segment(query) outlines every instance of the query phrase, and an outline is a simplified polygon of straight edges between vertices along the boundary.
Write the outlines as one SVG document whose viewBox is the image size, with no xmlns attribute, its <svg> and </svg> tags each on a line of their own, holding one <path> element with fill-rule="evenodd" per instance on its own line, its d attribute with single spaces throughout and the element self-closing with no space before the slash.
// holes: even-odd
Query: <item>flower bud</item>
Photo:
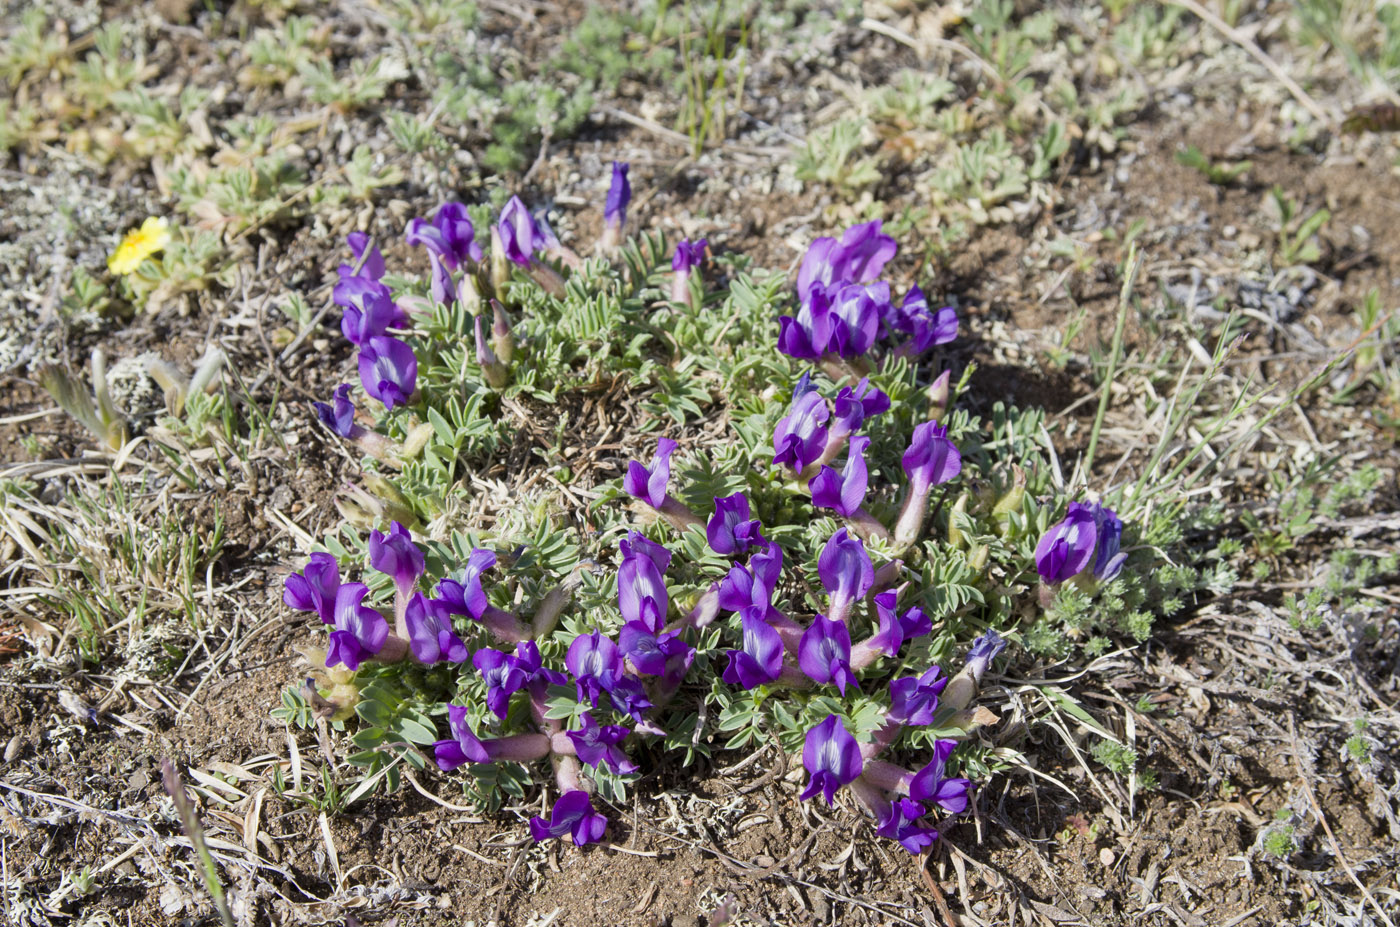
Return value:
<svg viewBox="0 0 1400 927">
<path fill-rule="evenodd" d="M 400 457 L 404 460 L 410 460 L 416 458 L 421 452 L 434 433 L 432 425 L 428 423 L 420 423 L 409 432 L 403 443 Z"/>
<path fill-rule="evenodd" d="M 469 315 L 476 315 L 480 310 L 482 299 L 481 288 L 477 274 L 474 269 L 468 269 L 458 283 L 457 296 L 458 300 Z"/>
<path fill-rule="evenodd" d="M 991 512 L 998 520 L 1003 536 L 1007 531 L 1010 525 L 1011 515 L 1020 510 L 1025 496 L 1026 473 L 1020 466 L 1013 464 L 1013 479 L 1012 484 L 996 503 Z"/>
<path fill-rule="evenodd" d="M 363 479 L 366 488 L 383 502 L 386 516 L 392 521 L 397 521 L 408 527 L 414 526 L 418 520 L 412 509 L 410 502 L 390 481 L 374 474 L 364 474 Z"/>
<path fill-rule="evenodd" d="M 476 346 L 476 360 L 488 385 L 494 389 L 501 390 L 509 381 L 509 368 L 495 354 L 485 338 L 483 327 L 483 317 L 479 315 L 474 319 L 474 330 Z"/>
<path fill-rule="evenodd" d="M 493 299 L 491 302 L 493 317 L 491 346 L 497 356 L 503 364 L 509 365 L 513 357 L 514 341 L 509 318 L 499 300 Z"/>
<path fill-rule="evenodd" d="M 494 293 L 498 298 L 504 295 L 505 288 L 511 277 L 511 263 L 506 253 L 505 246 L 499 230 L 495 225 L 491 227 L 491 241 L 492 245 L 490 265 L 491 271 L 491 282 Z"/>
<path fill-rule="evenodd" d="M 950 371 L 944 371 L 934 380 L 926 390 L 925 394 L 928 404 L 928 420 L 941 421 L 946 414 L 950 401 L 951 394 L 950 383 Z"/>
<path fill-rule="evenodd" d="M 948 533 L 948 541 L 953 547 L 966 548 L 968 543 L 965 534 L 957 525 L 957 515 L 966 514 L 967 506 L 969 499 L 969 494 L 965 489 L 959 496 L 950 511 Z"/>
</svg>

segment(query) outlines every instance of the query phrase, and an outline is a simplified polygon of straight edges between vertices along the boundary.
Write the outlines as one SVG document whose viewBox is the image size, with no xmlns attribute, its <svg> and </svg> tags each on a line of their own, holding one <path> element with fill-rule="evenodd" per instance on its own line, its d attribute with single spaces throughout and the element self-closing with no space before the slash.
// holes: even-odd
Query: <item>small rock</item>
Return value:
<svg viewBox="0 0 1400 927">
<path fill-rule="evenodd" d="M 58 692 L 58 700 L 61 706 L 76 718 L 90 723 L 96 721 L 96 712 L 83 702 L 83 700 L 73 693 L 65 689 Z"/>
<path fill-rule="evenodd" d="M 1115 853 L 1110 849 L 1105 847 L 1100 849 L 1099 854 L 1099 859 L 1102 865 L 1106 868 L 1111 868 L 1116 860 Z"/>
</svg>

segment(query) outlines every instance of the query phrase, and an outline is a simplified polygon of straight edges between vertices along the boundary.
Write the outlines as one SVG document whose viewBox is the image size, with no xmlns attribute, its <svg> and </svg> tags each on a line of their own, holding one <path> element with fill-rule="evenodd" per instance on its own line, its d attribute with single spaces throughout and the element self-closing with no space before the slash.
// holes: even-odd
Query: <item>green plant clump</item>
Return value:
<svg viewBox="0 0 1400 927">
<path fill-rule="evenodd" d="M 600 839 L 608 823 L 594 802 L 620 807 L 639 771 L 633 747 L 693 757 L 776 741 L 806 759 L 809 798 L 848 786 L 880 821 L 880 831 L 915 852 L 932 839 L 924 815 L 965 809 L 971 778 L 992 774 L 982 750 L 960 746 L 987 718 L 975 705 L 979 683 L 1004 645 L 1045 633 L 1020 618 L 1040 601 L 1063 636 L 1082 612 L 1121 615 L 1103 630 L 1146 635 L 1153 601 L 1169 600 L 1197 581 L 1158 559 L 1168 531 L 1141 513 L 1071 499 L 1051 485 L 1042 413 L 997 405 L 987 421 L 958 406 L 974 372 L 932 374 L 923 359 L 957 335 L 957 312 L 933 308 L 917 286 L 895 303 L 886 283 L 868 283 L 898 250 L 877 220 L 812 243 L 795 297 L 782 277 L 752 274 L 742 257 L 708 258 L 705 242 L 613 237 L 597 259 L 574 255 L 514 197 L 497 216 L 453 202 L 409 227 L 409 242 L 427 250 L 429 279 L 392 274 L 372 242 L 351 236 L 356 265 L 343 269 L 336 299 L 344 309 L 343 332 L 357 347 L 362 390 L 384 410 L 371 427 L 344 385 L 317 412 L 330 431 L 359 447 L 372 474 L 338 500 L 346 520 L 287 584 L 285 601 L 330 625 L 313 687 L 287 691 L 278 713 L 291 724 L 346 723 L 363 776 L 346 801 L 398 783 L 401 768 L 457 770 L 465 795 L 486 809 L 528 794 L 548 757 L 561 795 L 550 817 L 531 822 L 536 840 L 569 833 L 577 844 Z M 558 415 L 554 446 L 539 448 L 560 489 L 501 509 L 489 533 L 461 522 L 456 503 L 472 460 L 506 451 L 523 401 L 570 408 L 574 396 L 622 384 L 651 393 L 638 404 L 657 439 L 655 455 L 592 495 L 583 530 L 566 518 L 569 417 Z M 729 440 L 683 451 L 672 437 L 722 402 L 729 408 Z M 625 221 L 626 166 L 617 164 L 606 224 Z M 1104 754 L 1130 773 L 1137 755 Z M 491 226 L 491 251 L 477 245 L 477 230 Z"/>
</svg>

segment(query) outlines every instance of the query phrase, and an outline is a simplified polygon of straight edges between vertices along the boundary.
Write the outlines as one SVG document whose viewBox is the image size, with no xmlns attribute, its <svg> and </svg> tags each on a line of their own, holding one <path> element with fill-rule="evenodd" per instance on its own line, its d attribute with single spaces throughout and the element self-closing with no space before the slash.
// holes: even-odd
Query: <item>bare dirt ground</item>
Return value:
<svg viewBox="0 0 1400 927">
<path fill-rule="evenodd" d="M 260 85 L 247 77 L 256 29 L 287 39 L 287 4 L 44 5 L 45 29 L 67 46 L 7 78 L 8 118 L 32 104 L 38 120 L 0 159 L 0 365 L 0 490 L 10 501 L 0 548 L 0 818 L 5 922 L 17 924 L 214 924 L 195 857 L 160 782 L 162 759 L 185 771 L 240 924 L 701 924 L 732 894 L 745 924 L 1381 925 L 1399 918 L 1400 584 L 1394 571 L 1362 577 L 1341 607 L 1325 604 L 1300 623 L 1286 601 L 1337 576 L 1337 551 L 1394 552 L 1400 533 L 1396 392 L 1349 360 L 1239 448 L 1203 492 L 1221 516 L 1186 537 L 1204 550 L 1238 540 L 1237 584 L 1198 600 L 1142 644 L 1123 639 L 1102 656 L 1050 661 L 1019 652 L 986 691 L 1001 720 L 981 736 L 1008 764 L 928 855 L 913 857 L 878 836 L 854 806 L 800 803 L 801 765 L 772 747 L 684 767 L 658 756 L 602 846 L 533 845 L 523 825 L 539 804 L 479 815 L 436 770 L 342 809 L 327 795 L 352 783 L 341 734 L 322 739 L 271 717 L 282 690 L 300 679 L 310 628 L 281 605 L 282 577 L 340 519 L 331 496 L 359 467 L 315 425 L 308 404 L 354 373 L 332 315 L 289 357 L 288 293 L 325 305 L 346 230 L 368 227 L 395 258 L 404 222 L 454 195 L 480 202 L 486 182 L 553 203 L 565 241 L 591 242 L 608 161 L 631 161 L 635 226 L 698 236 L 767 268 L 792 268 L 809 240 L 868 214 L 895 218 L 927 203 L 928 156 L 881 128 L 863 150 L 880 155 L 881 181 L 858 190 L 792 178 L 799 143 L 852 107 L 851 87 L 879 88 L 900 68 L 923 68 L 986 91 L 956 29 L 929 37 L 931 10 L 892 4 L 854 13 L 795 5 L 793 36 L 759 32 L 747 86 L 727 138 L 696 156 L 675 125 L 676 96 L 634 74 L 595 94 L 590 116 L 562 137 L 528 136 L 514 170 L 488 171 L 479 160 L 491 136 L 479 126 L 444 126 L 445 149 L 414 155 L 394 145 L 385 113 L 429 114 L 437 102 L 415 64 L 362 106 L 315 102 L 303 76 Z M 1364 335 L 1357 311 L 1372 290 L 1387 313 L 1400 301 L 1400 189 L 1390 135 L 1300 127 L 1296 101 L 1242 48 L 1188 16 L 1169 51 L 1117 71 L 1074 71 L 1084 101 L 1134 82 L 1148 89 L 1105 130 L 1081 117 L 1076 143 L 1025 206 L 937 247 L 905 246 L 896 278 L 925 281 L 964 310 L 949 366 L 979 365 L 968 402 L 1045 407 L 1067 467 L 1083 448 L 1115 315 L 1127 237 L 1146 255 L 1126 339 L 1129 374 L 1112 402 L 1096 467 L 1106 479 L 1136 471 L 1155 438 L 1143 398 L 1172 389 L 1178 369 L 1157 362 L 1211 349 L 1227 308 L 1244 307 L 1247 338 L 1201 403 L 1217 409 L 1249 384 L 1274 386 L 1267 410 Z M 244 223 L 219 203 L 185 215 L 218 235 L 228 273 L 134 315 L 64 308 L 75 267 L 100 277 L 117 235 L 174 204 L 169 171 L 184 163 L 208 169 L 247 151 L 228 127 L 258 114 L 291 126 L 287 160 L 303 172 L 279 197 L 344 180 L 336 171 L 362 143 L 392 182 L 335 202 L 310 195 Z M 152 350 L 188 368 L 212 340 L 225 350 L 269 425 L 241 452 L 215 445 L 190 456 L 196 485 L 183 485 L 149 443 L 120 466 L 36 384 L 42 364 L 82 366 L 95 345 L 117 360 Z M 202 111 L 210 144 L 145 154 L 135 136 L 104 150 L 101 132 L 135 131 L 135 118 L 48 99 L 102 22 L 126 22 L 148 68 L 140 82 L 169 96 L 194 85 L 214 94 Z M 64 586 L 91 581 L 78 565 L 173 520 L 177 532 L 224 538 L 189 590 L 196 620 L 148 574 L 101 565 L 109 629 L 91 653 Z M 477 51 L 499 74 L 541 75 L 585 13 L 547 3 L 473 5 Z M 1308 458 L 1338 458 L 1319 492 L 1370 464 L 1381 473 L 1365 509 L 1308 516 L 1311 531 L 1283 550 L 1256 546 L 1245 512 L 1279 525 Z M 375 53 L 414 54 L 396 3 L 353 3 L 338 12 L 295 7 L 338 74 Z M 1257 5 L 1241 23 L 1336 114 L 1374 101 L 1335 59 L 1289 41 L 1282 5 Z M 1311 261 L 1282 265 L 1267 192 L 1276 185 L 1305 208 L 1330 210 Z M 556 411 L 523 422 L 516 452 L 472 462 L 475 473 L 510 491 L 542 466 Z M 1141 790 L 1084 757 L 1093 725 L 1132 742 L 1158 782 Z M 575 474 L 583 490 L 616 478 L 648 439 L 630 435 Z M 596 444 L 599 415 L 624 431 L 636 412 L 627 402 L 602 402 L 598 415 L 572 416 L 571 444 Z M 1216 161 L 1253 162 L 1242 178 L 1220 186 L 1176 158 L 1189 145 Z M 950 224 L 936 215 L 908 223 L 900 242 L 934 241 Z M 1039 92 L 1066 63 L 1034 57 L 1021 77 Z M 91 532 L 91 548 L 48 546 L 62 525 Z M 21 34 L 21 4 L 0 11 L 11 49 Z M 108 519 L 80 518 L 75 499 L 97 500 Z M 13 482 L 24 481 L 45 510 L 20 504 Z M 1066 712 L 1050 691 L 1069 693 L 1090 720 Z M 1082 333 L 1064 345 L 1065 326 L 1082 312 Z M 996 117 L 967 104 L 980 133 Z"/>
</svg>

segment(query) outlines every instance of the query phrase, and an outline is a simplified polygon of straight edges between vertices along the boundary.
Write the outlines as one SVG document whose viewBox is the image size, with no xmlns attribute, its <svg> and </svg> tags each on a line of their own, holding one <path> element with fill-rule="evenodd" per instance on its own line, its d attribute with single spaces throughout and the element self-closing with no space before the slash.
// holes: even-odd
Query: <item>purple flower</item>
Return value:
<svg viewBox="0 0 1400 927">
<path fill-rule="evenodd" d="M 692 243 L 688 240 L 682 240 L 677 245 L 672 260 L 672 269 L 676 274 L 688 277 L 691 271 L 703 261 L 708 244 L 707 239 L 700 239 Z"/>
<path fill-rule="evenodd" d="M 860 749 L 855 739 L 846 729 L 837 715 L 831 714 L 821 723 L 809 730 L 806 736 L 803 755 L 804 765 L 811 775 L 811 780 L 800 796 L 801 800 L 808 800 L 820 792 L 830 806 L 837 789 L 855 780 L 864 768 Z"/>
<path fill-rule="evenodd" d="M 852 284 L 842 287 L 835 295 L 830 308 L 831 336 L 824 350 L 848 358 L 864 355 L 872 346 L 878 334 L 884 307 L 888 305 L 890 300 L 888 283 L 877 283 L 866 286 Z"/>
<path fill-rule="evenodd" d="M 449 305 L 456 301 L 456 290 L 451 273 L 444 261 L 436 252 L 430 252 L 431 277 L 430 292 L 434 303 L 442 305 Z"/>
<path fill-rule="evenodd" d="M 343 308 L 341 324 L 342 332 L 347 339 L 362 348 L 371 338 L 384 335 L 389 328 L 403 325 L 405 320 L 402 310 L 393 302 L 391 292 L 380 283 L 366 278 L 353 276 L 340 279 L 333 291 L 333 301 Z"/>
<path fill-rule="evenodd" d="M 834 399 L 834 414 L 831 426 L 831 439 L 838 439 L 855 432 L 865 420 L 872 418 L 890 409 L 890 400 L 887 394 L 870 384 L 867 378 L 863 378 L 855 387 L 843 387 Z"/>
<path fill-rule="evenodd" d="M 759 521 L 751 518 L 750 502 L 742 492 L 723 498 L 715 498 L 715 512 L 707 524 L 707 537 L 711 549 L 723 556 L 734 556 L 746 552 L 750 547 L 764 542 Z"/>
<path fill-rule="evenodd" d="M 481 648 L 472 658 L 473 665 L 481 675 L 487 686 L 487 707 L 500 718 L 506 718 L 511 695 L 526 685 L 528 679 L 515 657 L 490 648 Z"/>
<path fill-rule="evenodd" d="M 479 621 L 489 603 L 481 583 L 481 574 L 495 566 L 496 556 L 493 551 L 479 548 L 473 550 L 460 579 L 443 578 L 438 584 L 436 606 L 448 614 L 463 615 Z"/>
<path fill-rule="evenodd" d="M 813 241 L 805 255 L 799 270 L 796 289 L 800 298 L 805 304 L 813 294 L 823 294 L 827 288 L 843 281 L 831 259 L 835 250 L 839 254 L 839 245 L 836 239 L 831 237 L 820 237 Z"/>
<path fill-rule="evenodd" d="M 779 323 L 778 350 L 797 359 L 817 360 L 830 349 L 833 321 L 830 298 L 825 290 L 818 289 L 804 298 L 796 317 L 780 316 Z"/>
<path fill-rule="evenodd" d="M 625 622 L 641 622 L 654 633 L 660 633 L 664 625 L 669 600 L 664 579 L 664 573 L 671 559 L 671 552 L 661 545 L 647 539 L 638 532 L 633 531 L 618 544 L 622 557 L 617 576 L 619 609 Z"/>
<path fill-rule="evenodd" d="M 960 452 L 947 436 L 947 428 L 934 422 L 927 422 L 916 427 L 909 446 L 902 458 L 903 468 L 910 481 L 911 492 L 916 495 L 926 494 L 930 487 L 947 482 L 960 474 L 962 465 Z"/>
<path fill-rule="evenodd" d="M 1044 583 L 1053 585 L 1064 582 L 1084 570 L 1093 560 L 1098 538 L 1097 522 L 1093 506 L 1071 501 L 1065 518 L 1048 530 L 1038 543 L 1035 552 L 1036 567 Z"/>
<path fill-rule="evenodd" d="M 467 659 L 468 653 L 466 646 L 455 633 L 449 616 L 441 613 L 420 593 L 415 592 L 408 601 L 405 612 L 405 617 L 413 655 L 420 663 L 431 664 L 444 660 L 454 663 L 462 663 Z"/>
<path fill-rule="evenodd" d="M 935 314 L 929 310 L 926 298 L 921 289 L 916 286 L 910 288 L 899 308 L 890 310 L 886 315 L 890 328 L 911 335 L 907 350 L 919 355 L 932 347 L 954 341 L 958 331 L 958 319 L 956 310 L 950 306 L 941 307 Z"/>
<path fill-rule="evenodd" d="M 368 547 L 370 564 L 372 568 L 393 578 L 397 589 L 405 594 L 412 588 L 425 569 L 425 556 L 412 540 L 410 533 L 401 523 L 393 522 L 387 535 L 375 529 L 371 530 Z"/>
<path fill-rule="evenodd" d="M 1007 643 L 996 631 L 989 629 L 985 634 L 977 638 L 972 645 L 966 657 L 966 666 L 974 679 L 979 682 L 989 667 L 993 659 L 1005 648 Z"/>
<path fill-rule="evenodd" d="M 935 841 L 939 835 L 936 829 L 919 827 L 916 822 L 925 815 L 926 811 L 922 805 L 909 799 L 899 799 L 891 802 L 890 808 L 880 811 L 877 834 L 898 841 L 909 852 L 916 855 Z"/>
<path fill-rule="evenodd" d="M 465 205 L 459 202 L 447 202 L 440 207 L 434 217 L 433 224 L 440 232 L 446 246 L 443 256 L 445 262 L 454 269 L 466 261 L 481 262 L 483 255 L 481 248 L 475 241 L 475 231 Z"/>
<path fill-rule="evenodd" d="M 940 676 L 940 667 L 934 666 L 917 677 L 905 677 L 890 681 L 891 703 L 890 718 L 903 724 L 919 726 L 931 724 L 938 705 L 939 698 L 949 680 Z"/>
<path fill-rule="evenodd" d="M 726 683 L 750 690 L 760 685 L 775 681 L 781 673 L 783 661 L 783 646 L 780 636 L 763 618 L 763 608 L 749 607 L 740 612 L 743 642 L 742 650 L 728 650 L 729 663 L 722 676 Z"/>
<path fill-rule="evenodd" d="M 819 473 L 809 483 L 813 504 L 818 507 L 833 509 L 843 517 L 851 517 L 861 508 L 868 486 L 868 469 L 863 455 L 870 442 L 869 437 L 855 437 L 849 443 L 847 463 L 840 473 L 829 466 L 823 465 Z"/>
<path fill-rule="evenodd" d="M 554 804 L 550 820 L 546 821 L 541 817 L 533 817 L 530 822 L 531 835 L 537 843 L 569 833 L 576 847 L 599 841 L 605 832 L 607 824 L 607 818 L 593 811 L 589 794 L 580 790 L 572 790 L 564 793 Z"/>
<path fill-rule="evenodd" d="M 546 210 L 540 209 L 532 215 L 539 233 L 535 243 L 537 250 L 543 250 L 551 254 L 560 250 L 561 244 L 548 220 Z"/>
<path fill-rule="evenodd" d="M 750 557 L 750 563 L 748 567 L 735 563 L 720 585 L 719 594 L 719 607 L 725 610 L 738 612 L 749 606 L 760 606 L 765 614 L 771 602 L 771 598 L 781 574 L 783 556 L 781 548 L 774 542 L 766 542 L 764 548 Z"/>
<path fill-rule="evenodd" d="M 895 609 L 897 594 L 894 590 L 887 590 L 874 597 L 878 617 L 879 631 L 870 642 L 888 656 L 897 656 L 904 642 L 929 633 L 933 627 L 931 621 L 919 607 L 910 607 L 902 616 L 896 617 Z"/>
<path fill-rule="evenodd" d="M 487 747 L 475 736 L 467 722 L 467 707 L 448 704 L 449 725 L 453 738 L 434 742 L 434 749 L 437 765 L 444 771 L 450 771 L 466 763 L 491 763 L 492 757 Z"/>
<path fill-rule="evenodd" d="M 750 607 L 757 606 L 763 609 L 765 613 L 770 601 L 771 590 L 767 589 L 762 583 L 756 583 L 754 575 L 748 567 L 735 562 L 726 576 L 720 583 L 719 596 L 719 605 L 722 610 L 737 612 Z"/>
<path fill-rule="evenodd" d="M 773 444 L 775 453 L 774 464 L 784 464 L 799 473 L 811 463 L 819 459 L 826 446 L 828 433 L 825 425 L 830 415 L 827 403 L 814 388 L 795 394 L 788 415 L 779 422 L 775 430 Z"/>
<path fill-rule="evenodd" d="M 411 346 L 400 340 L 384 336 L 369 337 L 361 347 L 358 359 L 359 370 L 362 384 L 367 394 L 385 404 L 386 409 L 391 409 L 396 405 L 406 404 L 413 393 L 416 385 L 417 362 Z"/>
<path fill-rule="evenodd" d="M 446 202 L 438 209 L 431 224 L 421 218 L 411 219 L 404 238 L 409 245 L 425 247 L 451 270 L 456 270 L 467 261 L 480 262 L 483 256 L 480 246 L 475 241 L 475 232 L 465 206 L 459 202 Z"/>
<path fill-rule="evenodd" d="M 589 634 L 577 636 L 566 652 L 565 665 L 575 679 L 578 700 L 587 699 L 596 709 L 600 694 L 615 687 L 623 672 L 622 658 L 618 647 L 612 640 L 602 635 L 601 631 L 595 630 Z"/>
<path fill-rule="evenodd" d="M 842 528 L 831 537 L 819 555 L 818 574 L 829 595 L 830 609 L 833 613 L 844 615 L 850 604 L 864 597 L 874 583 L 874 571 L 872 563 L 859 538 L 850 536 L 848 528 Z"/>
<path fill-rule="evenodd" d="M 658 449 L 649 467 L 644 467 L 639 461 L 629 461 L 628 469 L 623 481 L 624 491 L 655 509 L 660 509 L 667 495 L 667 486 L 670 474 L 670 458 L 677 446 L 676 442 L 666 437 L 658 440 Z"/>
<path fill-rule="evenodd" d="M 299 611 L 316 611 L 324 624 L 334 624 L 334 614 L 337 591 L 340 585 L 337 561 L 330 553 L 318 552 L 310 555 L 309 561 L 301 574 L 294 573 L 285 578 L 283 600 L 285 605 Z"/>
<path fill-rule="evenodd" d="M 337 435 L 346 438 L 351 437 L 354 426 L 355 409 L 349 397 L 350 384 L 341 384 L 335 390 L 333 396 L 334 406 L 320 402 L 313 402 L 316 413 L 321 422 Z"/>
<path fill-rule="evenodd" d="M 545 668 L 536 642 L 528 640 L 517 643 L 515 659 L 516 665 L 526 677 L 526 684 L 563 685 L 567 682 L 567 676 L 557 671 Z"/>
<path fill-rule="evenodd" d="M 378 653 L 388 638 L 388 625 L 382 615 L 374 609 L 361 604 L 369 589 L 362 583 L 346 583 L 339 586 L 335 596 L 334 614 L 336 631 L 331 632 L 326 667 L 342 664 L 352 671 L 357 669 L 364 660 Z"/>
<path fill-rule="evenodd" d="M 497 228 L 505 249 L 506 256 L 513 262 L 522 267 L 528 267 L 533 261 L 533 253 L 540 248 L 547 247 L 547 238 L 518 196 L 512 196 L 500 216 Z"/>
<path fill-rule="evenodd" d="M 843 622 L 833 620 L 819 614 L 814 616 L 813 623 L 803 634 L 798 647 L 799 665 L 804 673 L 815 682 L 835 685 L 844 697 L 848 685 L 859 690 L 859 685 L 850 668 L 851 646 L 849 631 Z"/>
<path fill-rule="evenodd" d="M 618 646 L 622 653 L 640 673 L 648 675 L 663 675 L 667 670 L 668 661 L 691 652 L 691 648 L 675 634 L 660 634 L 641 621 L 633 621 L 623 625 L 619 632 Z"/>
<path fill-rule="evenodd" d="M 631 189 L 628 177 L 629 164 L 625 162 L 613 161 L 611 180 L 605 204 L 604 219 L 606 225 L 619 228 L 625 223 L 627 207 L 631 197 Z"/>
<path fill-rule="evenodd" d="M 661 636 L 658 640 L 658 650 L 666 657 L 660 676 L 660 692 L 673 692 L 685 677 L 694 661 L 696 651 L 678 636 L 669 634 Z"/>
<path fill-rule="evenodd" d="M 848 228 L 843 235 L 839 247 L 831 254 L 831 261 L 838 279 L 861 283 L 870 282 L 877 278 L 884 267 L 895 255 L 898 249 L 895 239 L 881 232 L 881 219 Z"/>
<path fill-rule="evenodd" d="M 950 814 L 961 813 L 969 804 L 968 794 L 971 787 L 971 780 L 964 778 L 944 778 L 946 760 L 958 744 L 953 740 L 939 740 L 935 742 L 933 760 L 915 775 L 910 783 L 910 796 L 917 800 L 934 802 Z"/>
<path fill-rule="evenodd" d="M 609 694 L 613 708 L 619 713 L 630 716 L 638 722 L 643 721 L 645 712 L 652 707 L 652 703 L 648 697 L 640 680 L 633 676 L 621 676 L 614 684 Z"/>
<path fill-rule="evenodd" d="M 1119 574 L 1128 555 L 1120 552 L 1123 524 L 1114 511 L 1096 503 L 1092 507 L 1098 536 L 1093 571 L 1095 578 L 1102 582 L 1111 580 Z"/>
<path fill-rule="evenodd" d="M 355 231 L 348 234 L 346 240 L 359 267 L 358 275 L 376 281 L 383 277 L 386 269 L 383 255 L 377 247 L 370 248 L 366 257 L 366 250 L 370 240 L 368 234 L 362 231 Z M 339 270 L 340 277 L 357 276 L 355 268 L 350 265 L 341 264 Z"/>
<path fill-rule="evenodd" d="M 804 301 L 815 288 L 826 288 L 845 283 L 867 283 L 876 279 L 885 266 L 897 253 L 897 242 L 891 237 L 881 233 L 881 220 L 877 220 L 847 228 L 839 243 L 833 238 L 819 238 L 811 245 L 799 271 L 797 290 Z"/>
<path fill-rule="evenodd" d="M 690 279 L 693 270 L 703 261 L 707 245 L 707 239 L 701 239 L 692 244 L 687 240 L 683 240 L 677 244 L 672 260 L 673 275 L 671 285 L 670 300 L 680 303 L 687 303 L 691 300 Z"/>
<path fill-rule="evenodd" d="M 596 767 L 603 764 L 614 773 L 625 774 L 636 772 L 638 767 L 616 745 L 630 733 L 630 729 L 619 725 L 608 725 L 600 726 L 587 711 L 580 716 L 581 726 L 580 730 L 564 732 L 574 745 L 579 760 L 587 765 Z"/>
</svg>

